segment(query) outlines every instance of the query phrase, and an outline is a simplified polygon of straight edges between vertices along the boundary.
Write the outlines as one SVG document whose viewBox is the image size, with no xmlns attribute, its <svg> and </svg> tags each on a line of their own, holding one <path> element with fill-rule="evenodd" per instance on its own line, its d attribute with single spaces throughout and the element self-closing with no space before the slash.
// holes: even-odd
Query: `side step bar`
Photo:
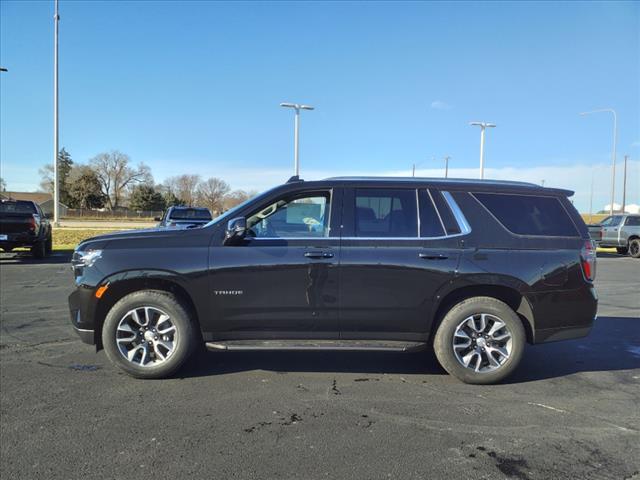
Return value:
<svg viewBox="0 0 640 480">
<path fill-rule="evenodd" d="M 417 351 L 425 349 L 428 343 L 422 342 L 390 341 L 364 340 L 235 340 L 229 341 L 206 342 L 206 346 L 209 350 L 218 351 L 222 350 L 235 351 L 287 350 L 292 351 L 328 350 L 347 351 L 379 351 L 402 352 Z"/>
</svg>

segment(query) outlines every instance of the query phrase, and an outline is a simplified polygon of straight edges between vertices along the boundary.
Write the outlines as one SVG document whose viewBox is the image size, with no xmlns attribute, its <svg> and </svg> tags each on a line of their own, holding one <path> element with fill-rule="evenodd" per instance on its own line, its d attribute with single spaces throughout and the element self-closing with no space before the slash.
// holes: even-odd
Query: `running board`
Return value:
<svg viewBox="0 0 640 480">
<path fill-rule="evenodd" d="M 210 350 L 218 351 L 222 350 L 237 351 L 278 350 L 298 351 L 321 350 L 356 351 L 380 351 L 401 352 L 418 351 L 426 348 L 427 344 L 423 342 L 389 341 L 366 340 L 235 340 L 233 341 L 205 342 L 206 347 Z"/>
</svg>

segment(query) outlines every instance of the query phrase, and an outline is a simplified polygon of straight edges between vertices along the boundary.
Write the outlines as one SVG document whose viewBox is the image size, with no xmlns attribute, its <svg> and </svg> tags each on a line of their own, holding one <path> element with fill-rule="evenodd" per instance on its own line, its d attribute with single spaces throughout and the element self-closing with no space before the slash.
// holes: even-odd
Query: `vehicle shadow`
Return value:
<svg viewBox="0 0 640 480">
<path fill-rule="evenodd" d="M 386 352 L 315 352 L 267 351 L 245 352 L 210 352 L 202 353 L 182 370 L 180 376 L 185 378 L 218 375 L 255 370 L 266 370 L 284 374 L 294 372 L 324 372 L 364 374 L 408 374 L 441 375 L 446 373 L 438 363 L 432 350 L 426 350 L 421 352 L 404 353 Z M 531 346 L 527 346 L 522 362 L 517 371 L 505 382 L 512 384 L 562 377 L 581 372 L 616 371 L 640 368 L 640 317 L 599 317 L 588 338 Z"/>
<path fill-rule="evenodd" d="M 70 263 L 73 250 L 56 250 L 46 257 L 41 259 L 34 258 L 29 251 L 22 251 L 4 252 L 0 253 L 0 264 L 59 264 Z"/>
</svg>

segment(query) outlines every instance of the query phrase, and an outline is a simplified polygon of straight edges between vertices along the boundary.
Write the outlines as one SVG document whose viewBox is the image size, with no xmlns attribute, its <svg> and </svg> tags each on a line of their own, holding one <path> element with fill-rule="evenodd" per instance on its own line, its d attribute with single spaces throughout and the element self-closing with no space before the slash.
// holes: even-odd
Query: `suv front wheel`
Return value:
<svg viewBox="0 0 640 480">
<path fill-rule="evenodd" d="M 434 350 L 439 362 L 447 372 L 466 383 L 475 384 L 491 384 L 501 381 L 513 372 L 521 360 L 526 338 L 522 323 L 516 312 L 503 302 L 491 297 L 474 297 L 465 300 L 452 307 L 443 319 L 437 330 L 434 340 Z"/>
<path fill-rule="evenodd" d="M 107 314 L 102 331 L 102 340 L 104 348 L 111 362 L 133 377 L 147 379 L 168 377 L 177 371 L 185 362 L 194 350 L 195 341 L 195 330 L 187 309 L 175 296 L 167 292 L 152 290 L 142 290 L 127 295 L 118 301 Z"/>
</svg>

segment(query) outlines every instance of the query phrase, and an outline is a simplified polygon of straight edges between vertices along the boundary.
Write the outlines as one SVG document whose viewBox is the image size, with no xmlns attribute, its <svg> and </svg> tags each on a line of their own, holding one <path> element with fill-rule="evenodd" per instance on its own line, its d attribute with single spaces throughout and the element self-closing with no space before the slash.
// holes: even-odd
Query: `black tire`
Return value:
<svg viewBox="0 0 640 480">
<path fill-rule="evenodd" d="M 45 257 L 46 255 L 46 246 L 44 241 L 39 241 L 32 246 L 30 250 L 34 258 L 41 259 Z"/>
<path fill-rule="evenodd" d="M 617 253 L 621 255 L 625 255 L 628 253 L 629 249 L 628 247 L 616 247 L 616 249 Z"/>
<path fill-rule="evenodd" d="M 632 240 L 631 240 L 629 244 L 629 254 L 634 258 L 640 258 L 640 239 L 636 238 Z"/>
<path fill-rule="evenodd" d="M 108 357 L 112 363 L 133 377 L 144 379 L 156 379 L 169 377 L 181 368 L 194 351 L 196 340 L 196 329 L 188 310 L 175 296 L 167 292 L 154 290 L 142 290 L 127 295 L 118 301 L 110 310 L 105 319 L 102 331 L 102 342 Z M 175 348 L 169 357 L 158 365 L 142 366 L 128 360 L 124 356 L 120 351 L 116 339 L 116 334 L 119 322 L 131 311 L 143 307 L 152 307 L 167 313 L 176 329 L 177 335 L 174 340 Z"/>
<path fill-rule="evenodd" d="M 50 233 L 46 240 L 45 245 L 45 247 L 46 255 L 50 255 L 52 252 L 53 247 L 52 242 L 52 237 Z"/>
<path fill-rule="evenodd" d="M 451 308 L 447 313 L 438 327 L 434 340 L 434 350 L 437 358 L 442 367 L 449 373 L 465 383 L 474 384 L 493 384 L 501 381 L 511 374 L 517 367 L 522 357 L 526 340 L 526 335 L 521 319 L 510 307 L 503 302 L 491 297 L 474 297 L 462 301 Z M 453 348 L 454 334 L 458 326 L 468 318 L 480 314 L 488 314 L 502 320 L 511 335 L 511 352 L 507 359 L 493 371 L 477 372 L 470 368 L 463 365 L 457 358 Z"/>
</svg>

